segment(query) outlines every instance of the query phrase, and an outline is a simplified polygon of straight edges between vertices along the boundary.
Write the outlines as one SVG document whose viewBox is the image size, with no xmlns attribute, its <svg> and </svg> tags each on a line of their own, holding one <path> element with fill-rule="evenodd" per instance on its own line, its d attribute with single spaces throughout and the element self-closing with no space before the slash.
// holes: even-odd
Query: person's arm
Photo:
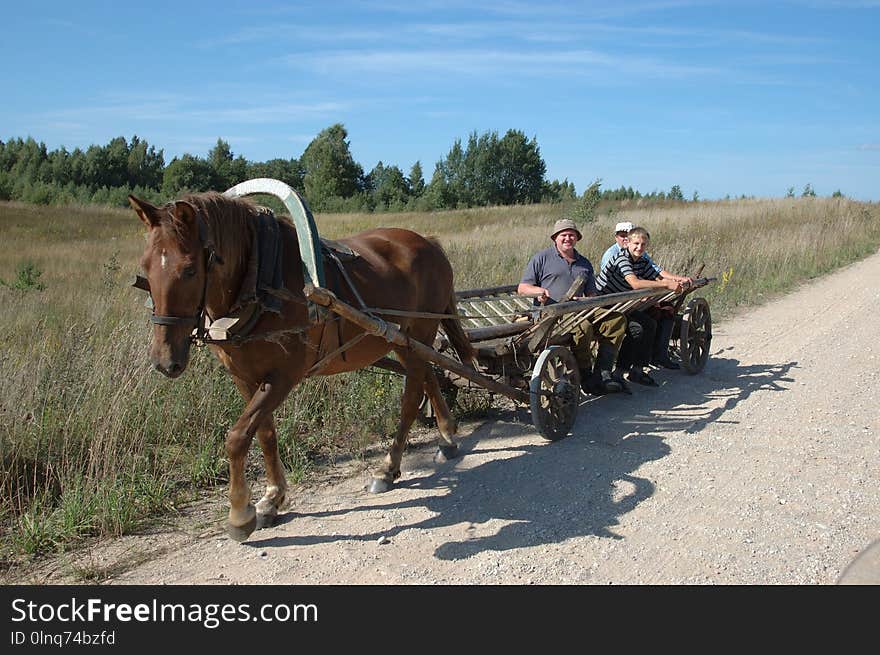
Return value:
<svg viewBox="0 0 880 655">
<path fill-rule="evenodd" d="M 520 282 L 517 288 L 517 294 L 526 295 L 536 298 L 539 303 L 543 305 L 550 298 L 549 291 L 542 287 L 532 284 L 524 282 Z"/>
<path fill-rule="evenodd" d="M 670 271 L 662 270 L 658 274 L 663 278 L 673 280 L 683 285 L 688 286 L 693 283 L 693 278 L 686 276 L 681 276 L 668 272 Z"/>
<path fill-rule="evenodd" d="M 657 273 L 660 277 L 676 281 L 685 285 L 689 285 L 693 283 L 693 278 L 686 276 L 680 276 L 663 269 L 660 265 L 653 261 L 651 257 L 646 253 L 642 255 L 642 256 Z"/>
<path fill-rule="evenodd" d="M 650 280 L 638 278 L 633 272 L 625 276 L 626 281 L 634 290 L 656 288 L 665 288 L 677 292 L 681 292 L 681 282 L 671 279 L 662 277 L 655 280 Z"/>
<path fill-rule="evenodd" d="M 517 293 L 535 298 L 541 305 L 545 304 L 550 297 L 549 291 L 538 284 L 541 279 L 542 275 L 541 267 L 538 260 L 538 255 L 534 255 L 527 264 L 517 288 Z"/>
</svg>

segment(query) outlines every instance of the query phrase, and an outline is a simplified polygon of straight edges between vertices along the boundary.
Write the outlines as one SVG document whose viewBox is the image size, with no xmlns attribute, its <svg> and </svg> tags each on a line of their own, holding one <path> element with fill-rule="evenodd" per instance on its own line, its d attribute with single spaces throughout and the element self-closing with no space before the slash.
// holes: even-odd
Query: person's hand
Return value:
<svg viewBox="0 0 880 655">
<path fill-rule="evenodd" d="M 541 295 L 537 297 L 538 302 L 542 305 L 544 305 L 550 297 L 549 291 L 545 288 L 541 288 Z"/>
</svg>

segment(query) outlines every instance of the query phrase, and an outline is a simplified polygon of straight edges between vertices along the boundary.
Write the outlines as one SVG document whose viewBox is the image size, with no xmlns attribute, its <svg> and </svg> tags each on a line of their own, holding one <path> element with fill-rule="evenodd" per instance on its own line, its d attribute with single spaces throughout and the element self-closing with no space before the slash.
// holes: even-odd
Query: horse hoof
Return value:
<svg viewBox="0 0 880 655">
<path fill-rule="evenodd" d="M 240 543 L 246 540 L 253 532 L 257 526 L 257 516 L 255 515 L 245 524 L 241 526 L 234 526 L 228 523 L 226 526 L 226 530 L 229 537 L 235 541 Z"/>
<path fill-rule="evenodd" d="M 452 445 L 440 445 L 434 459 L 435 463 L 445 463 L 458 457 L 458 446 L 454 444 Z"/>
<path fill-rule="evenodd" d="M 274 524 L 277 517 L 277 512 L 273 513 L 258 513 L 256 516 L 256 529 L 258 530 L 272 527 Z"/>
<path fill-rule="evenodd" d="M 373 478 L 369 486 L 369 492 L 374 494 L 383 493 L 388 491 L 392 489 L 392 484 L 384 479 L 380 478 Z"/>
</svg>

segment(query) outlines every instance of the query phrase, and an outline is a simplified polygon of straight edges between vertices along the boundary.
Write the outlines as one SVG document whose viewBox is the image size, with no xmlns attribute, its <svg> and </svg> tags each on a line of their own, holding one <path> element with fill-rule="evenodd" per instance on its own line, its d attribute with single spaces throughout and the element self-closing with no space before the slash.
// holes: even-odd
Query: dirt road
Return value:
<svg viewBox="0 0 880 655">
<path fill-rule="evenodd" d="M 526 412 L 503 411 L 489 420 L 461 426 L 461 459 L 436 467 L 432 462 L 433 442 L 423 437 L 404 456 L 402 477 L 394 491 L 378 496 L 364 492 L 367 474 L 363 468 L 341 468 L 330 478 L 293 488 L 290 508 L 275 528 L 254 533 L 243 545 L 230 541 L 222 534 L 225 498 L 203 505 L 185 528 L 167 529 L 104 544 L 31 574 L 31 582 L 70 582 L 71 570 L 111 576 L 104 583 L 143 584 L 560 584 L 834 584 L 854 558 L 880 537 L 880 332 L 874 313 L 880 302 L 880 254 L 715 327 L 711 359 L 698 377 L 670 370 L 657 373 L 660 386 L 583 402 L 573 436 L 552 444 L 535 434 Z"/>
</svg>

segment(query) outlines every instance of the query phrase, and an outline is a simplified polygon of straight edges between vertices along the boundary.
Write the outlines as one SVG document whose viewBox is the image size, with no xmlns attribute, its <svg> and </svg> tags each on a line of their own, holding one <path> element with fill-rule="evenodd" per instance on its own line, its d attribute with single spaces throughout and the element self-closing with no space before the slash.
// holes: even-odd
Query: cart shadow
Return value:
<svg viewBox="0 0 880 655">
<path fill-rule="evenodd" d="M 560 542 L 579 536 L 619 539 L 614 529 L 621 517 L 655 493 L 655 482 L 635 474 L 644 463 L 660 459 L 672 451 L 664 436 L 670 433 L 698 434 L 707 425 L 724 421 L 724 414 L 759 390 L 785 391 L 794 363 L 742 366 L 737 360 L 714 353 L 701 375 L 691 376 L 675 371 L 652 372 L 660 387 L 633 389 L 633 395 L 617 394 L 583 401 L 571 436 L 556 442 L 533 441 L 520 446 L 497 448 L 492 443 L 499 438 L 534 434 L 521 410 L 500 410 L 489 416 L 459 443 L 463 458 L 403 479 L 396 487 L 445 491 L 399 503 L 393 502 L 393 492 L 362 504 L 357 497 L 338 510 L 286 514 L 281 520 L 286 522 L 300 516 L 328 518 L 354 512 L 394 510 L 396 515 L 405 515 L 407 507 L 428 510 L 433 516 L 423 521 L 405 522 L 373 532 L 265 538 L 246 542 L 253 547 L 278 547 L 332 542 L 340 540 L 371 541 L 416 529 L 445 533 L 453 526 L 467 525 L 468 538 L 462 541 L 448 541 L 436 547 L 435 557 L 445 560 L 460 560 L 484 551 L 499 551 Z M 491 460 L 471 466 L 466 462 L 491 456 Z"/>
</svg>

